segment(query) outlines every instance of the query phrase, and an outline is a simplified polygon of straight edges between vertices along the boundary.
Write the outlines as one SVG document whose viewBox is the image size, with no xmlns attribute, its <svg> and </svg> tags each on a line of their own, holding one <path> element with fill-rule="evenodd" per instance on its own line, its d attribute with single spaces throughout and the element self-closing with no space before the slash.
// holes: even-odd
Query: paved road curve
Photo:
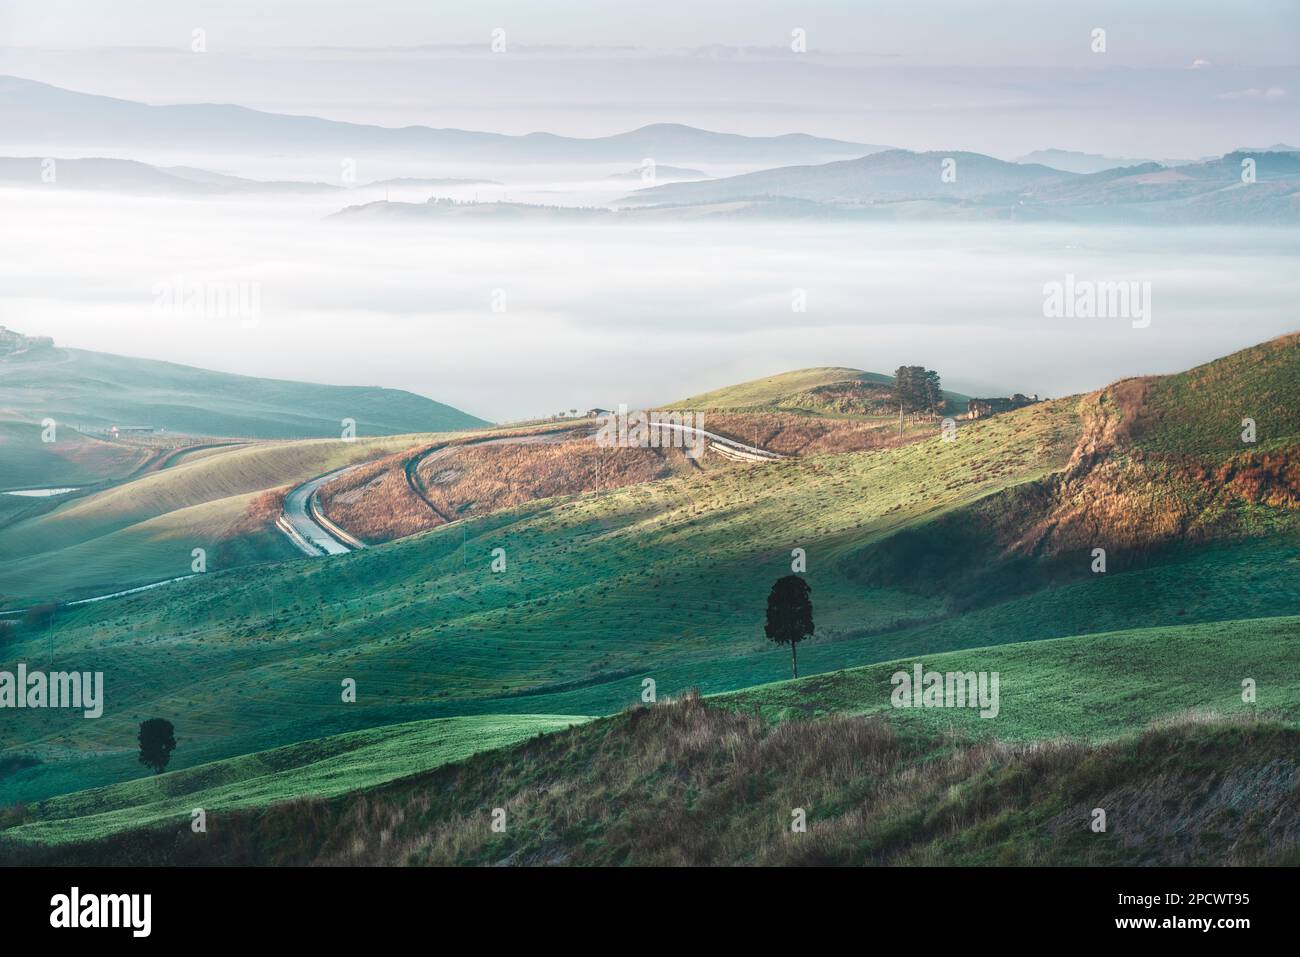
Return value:
<svg viewBox="0 0 1300 957">
<path fill-rule="evenodd" d="M 321 486 L 358 467 L 354 465 L 345 467 L 313 479 L 299 486 L 286 495 L 281 519 L 287 529 L 280 522 L 276 523 L 304 553 L 312 555 L 324 554 L 329 555 L 343 554 L 353 550 L 350 546 L 337 538 L 313 518 L 310 505 L 312 497 Z"/>
</svg>

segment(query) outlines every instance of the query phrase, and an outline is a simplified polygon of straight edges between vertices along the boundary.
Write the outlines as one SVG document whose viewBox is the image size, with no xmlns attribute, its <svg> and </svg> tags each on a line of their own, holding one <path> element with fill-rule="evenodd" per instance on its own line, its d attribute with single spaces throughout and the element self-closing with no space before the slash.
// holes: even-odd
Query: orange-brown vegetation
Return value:
<svg viewBox="0 0 1300 957">
<path fill-rule="evenodd" d="M 1041 484 L 1051 494 L 1021 497 L 1038 499 L 1040 517 L 1012 548 L 1049 555 L 1096 546 L 1141 551 L 1173 542 L 1230 537 L 1259 530 L 1262 523 L 1295 523 L 1300 505 L 1300 445 L 1293 443 L 1265 450 L 1248 448 L 1230 455 L 1164 452 L 1144 447 L 1144 440 L 1158 433 L 1160 414 L 1148 401 L 1159 379 L 1128 379 L 1082 398 L 1079 406 L 1084 429 L 1065 472 Z M 1272 513 L 1251 512 L 1247 506 L 1263 506 Z"/>
<path fill-rule="evenodd" d="M 701 466 L 694 465 L 682 449 L 612 448 L 597 446 L 586 426 L 557 432 L 521 432 L 410 449 L 361 466 L 320 490 L 320 504 L 328 517 L 367 542 L 387 541 L 427 530 L 460 518 L 481 515 L 542 498 L 625 486 L 686 473 L 699 468 L 726 467 L 729 463 L 717 456 L 705 456 Z"/>
<path fill-rule="evenodd" d="M 686 473 L 696 468 L 681 448 L 614 448 L 598 446 L 589 436 L 555 443 L 503 444 L 479 444 L 435 454 L 422 462 L 418 476 L 438 511 L 452 518 L 482 514 L 542 498 L 625 486 Z M 711 467 L 716 457 L 704 456 Z"/>
<path fill-rule="evenodd" d="M 895 418 L 870 421 L 814 417 L 781 412 L 716 412 L 704 414 L 704 429 L 749 444 L 784 454 L 804 455 L 860 451 L 894 447 L 924 436 L 934 436 L 937 424 L 929 424 L 922 427 L 910 426 L 900 436 Z"/>
<path fill-rule="evenodd" d="M 230 567 L 250 560 L 295 555 L 296 551 L 273 527 L 283 508 L 284 499 L 292 486 L 283 486 L 263 491 L 253 496 L 244 510 L 226 529 L 215 543 L 216 549 L 212 556 L 214 564 L 218 567 Z M 259 544 L 250 546 L 255 539 Z"/>
<path fill-rule="evenodd" d="M 366 542 L 388 541 L 429 529 L 443 522 L 408 484 L 405 468 L 407 462 L 422 452 L 423 448 L 413 448 L 375 460 L 361 466 L 323 487 L 318 495 L 321 507 L 329 518 Z"/>
<path fill-rule="evenodd" d="M 284 498 L 290 490 L 290 486 L 283 486 L 262 491 L 252 498 L 240 519 L 232 528 L 233 534 L 247 534 L 273 524 L 283 510 Z"/>
</svg>

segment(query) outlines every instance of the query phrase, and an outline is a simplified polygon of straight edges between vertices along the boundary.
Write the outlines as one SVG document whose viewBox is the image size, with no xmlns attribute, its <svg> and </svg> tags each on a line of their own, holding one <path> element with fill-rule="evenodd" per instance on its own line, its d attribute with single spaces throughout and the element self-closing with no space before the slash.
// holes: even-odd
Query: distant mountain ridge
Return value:
<svg viewBox="0 0 1300 957">
<path fill-rule="evenodd" d="M 1234 152 L 1212 160 L 1173 167 L 1153 163 L 1086 174 L 1071 173 L 1035 164 L 1016 164 L 975 153 L 890 150 L 857 159 L 814 165 L 784 167 L 702 182 L 668 184 L 638 191 L 621 200 L 629 207 L 698 207 L 710 204 L 733 204 L 728 215 L 739 215 L 744 207 L 764 207 L 786 215 L 897 218 L 992 218 L 1055 221 L 1116 221 L 1158 223 L 1206 222 L 1276 224 L 1300 222 L 1300 152 Z"/>
<path fill-rule="evenodd" d="M 1040 164 L 1063 171 L 1084 174 L 1100 172 L 1107 170 L 1159 162 L 1164 166 L 1181 165 L 1194 161 L 1188 160 L 1166 160 L 1160 161 L 1150 158 L 1134 158 L 1112 157 L 1098 154 L 1052 148 L 1034 151 L 1016 158 L 1015 162 Z"/>
<path fill-rule="evenodd" d="M 164 196 L 200 196 L 233 194 L 342 192 L 352 188 L 323 182 L 293 181 L 263 181 L 186 166 L 161 167 L 133 160 L 101 157 L 77 158 L 49 157 L 0 157 L 0 185 L 24 188 L 53 188 Z M 495 181 L 481 178 L 439 178 L 403 177 L 359 184 L 354 188 L 401 187 L 440 187 L 470 185 L 501 185 Z"/>
<path fill-rule="evenodd" d="M 885 148 L 795 133 L 776 136 L 754 137 L 703 130 L 678 124 L 656 124 L 614 135 L 585 139 L 540 132 L 518 135 L 435 128 L 417 125 L 397 128 L 267 112 L 230 104 L 183 104 L 158 106 L 69 90 L 15 76 L 0 76 L 0 143 L 43 143 L 52 146 L 165 146 L 171 149 L 191 148 L 211 152 L 215 144 L 232 151 L 265 149 L 307 151 L 314 149 L 349 152 L 424 152 L 446 159 L 506 162 L 639 162 L 648 156 L 666 164 L 693 161 L 742 162 L 787 162 L 863 155 Z"/>
<path fill-rule="evenodd" d="M 918 153 L 893 149 L 854 159 L 811 166 L 796 166 L 760 171 L 699 183 L 670 184 L 639 191 L 623 201 L 636 205 L 660 202 L 718 202 L 759 197 L 778 197 L 828 203 L 876 202 L 909 199 L 969 199 L 1021 189 L 1030 185 L 1063 180 L 1072 175 L 1043 166 L 1011 163 L 980 154 L 959 151 Z"/>
</svg>

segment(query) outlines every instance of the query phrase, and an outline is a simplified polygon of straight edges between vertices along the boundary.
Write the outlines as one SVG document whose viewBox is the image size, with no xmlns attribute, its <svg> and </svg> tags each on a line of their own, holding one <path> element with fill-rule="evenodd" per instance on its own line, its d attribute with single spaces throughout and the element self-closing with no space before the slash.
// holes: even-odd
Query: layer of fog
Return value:
<svg viewBox="0 0 1300 957">
<path fill-rule="evenodd" d="M 1294 232 L 1226 229 L 1089 229 L 1011 225 L 813 225 L 759 222 L 641 226 L 468 225 L 459 220 L 392 227 L 324 220 L 338 199 L 144 200 L 65 192 L 0 190 L 0 323 L 71 346 L 161 359 L 252 375 L 409 389 L 492 419 L 514 419 L 570 408 L 666 402 L 727 383 L 801 367 L 841 365 L 886 372 L 905 362 L 938 368 L 948 388 L 994 396 L 1016 390 L 1055 396 L 1086 390 L 1127 375 L 1174 371 L 1299 327 L 1300 275 L 1293 267 L 1300 242 Z M 1135 328 L 1129 319 L 1045 319 L 1043 286 L 1069 274 L 1080 280 L 1151 282 L 1152 312 L 1149 328 Z M 241 283 L 257 284 L 261 308 L 256 322 L 168 311 L 157 304 L 160 288 Z"/>
</svg>

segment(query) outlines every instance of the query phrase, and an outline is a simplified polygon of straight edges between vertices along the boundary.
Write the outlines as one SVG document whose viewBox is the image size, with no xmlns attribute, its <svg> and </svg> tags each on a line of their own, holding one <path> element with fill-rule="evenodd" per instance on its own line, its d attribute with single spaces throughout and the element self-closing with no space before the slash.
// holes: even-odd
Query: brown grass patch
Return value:
<svg viewBox="0 0 1300 957">
<path fill-rule="evenodd" d="M 896 447 L 937 433 L 937 423 L 907 425 L 900 436 L 896 419 L 868 421 L 813 417 L 791 413 L 743 412 L 737 413 L 717 412 L 704 414 L 705 429 L 741 442 L 788 455 L 805 455 L 862 451 Z"/>
</svg>

